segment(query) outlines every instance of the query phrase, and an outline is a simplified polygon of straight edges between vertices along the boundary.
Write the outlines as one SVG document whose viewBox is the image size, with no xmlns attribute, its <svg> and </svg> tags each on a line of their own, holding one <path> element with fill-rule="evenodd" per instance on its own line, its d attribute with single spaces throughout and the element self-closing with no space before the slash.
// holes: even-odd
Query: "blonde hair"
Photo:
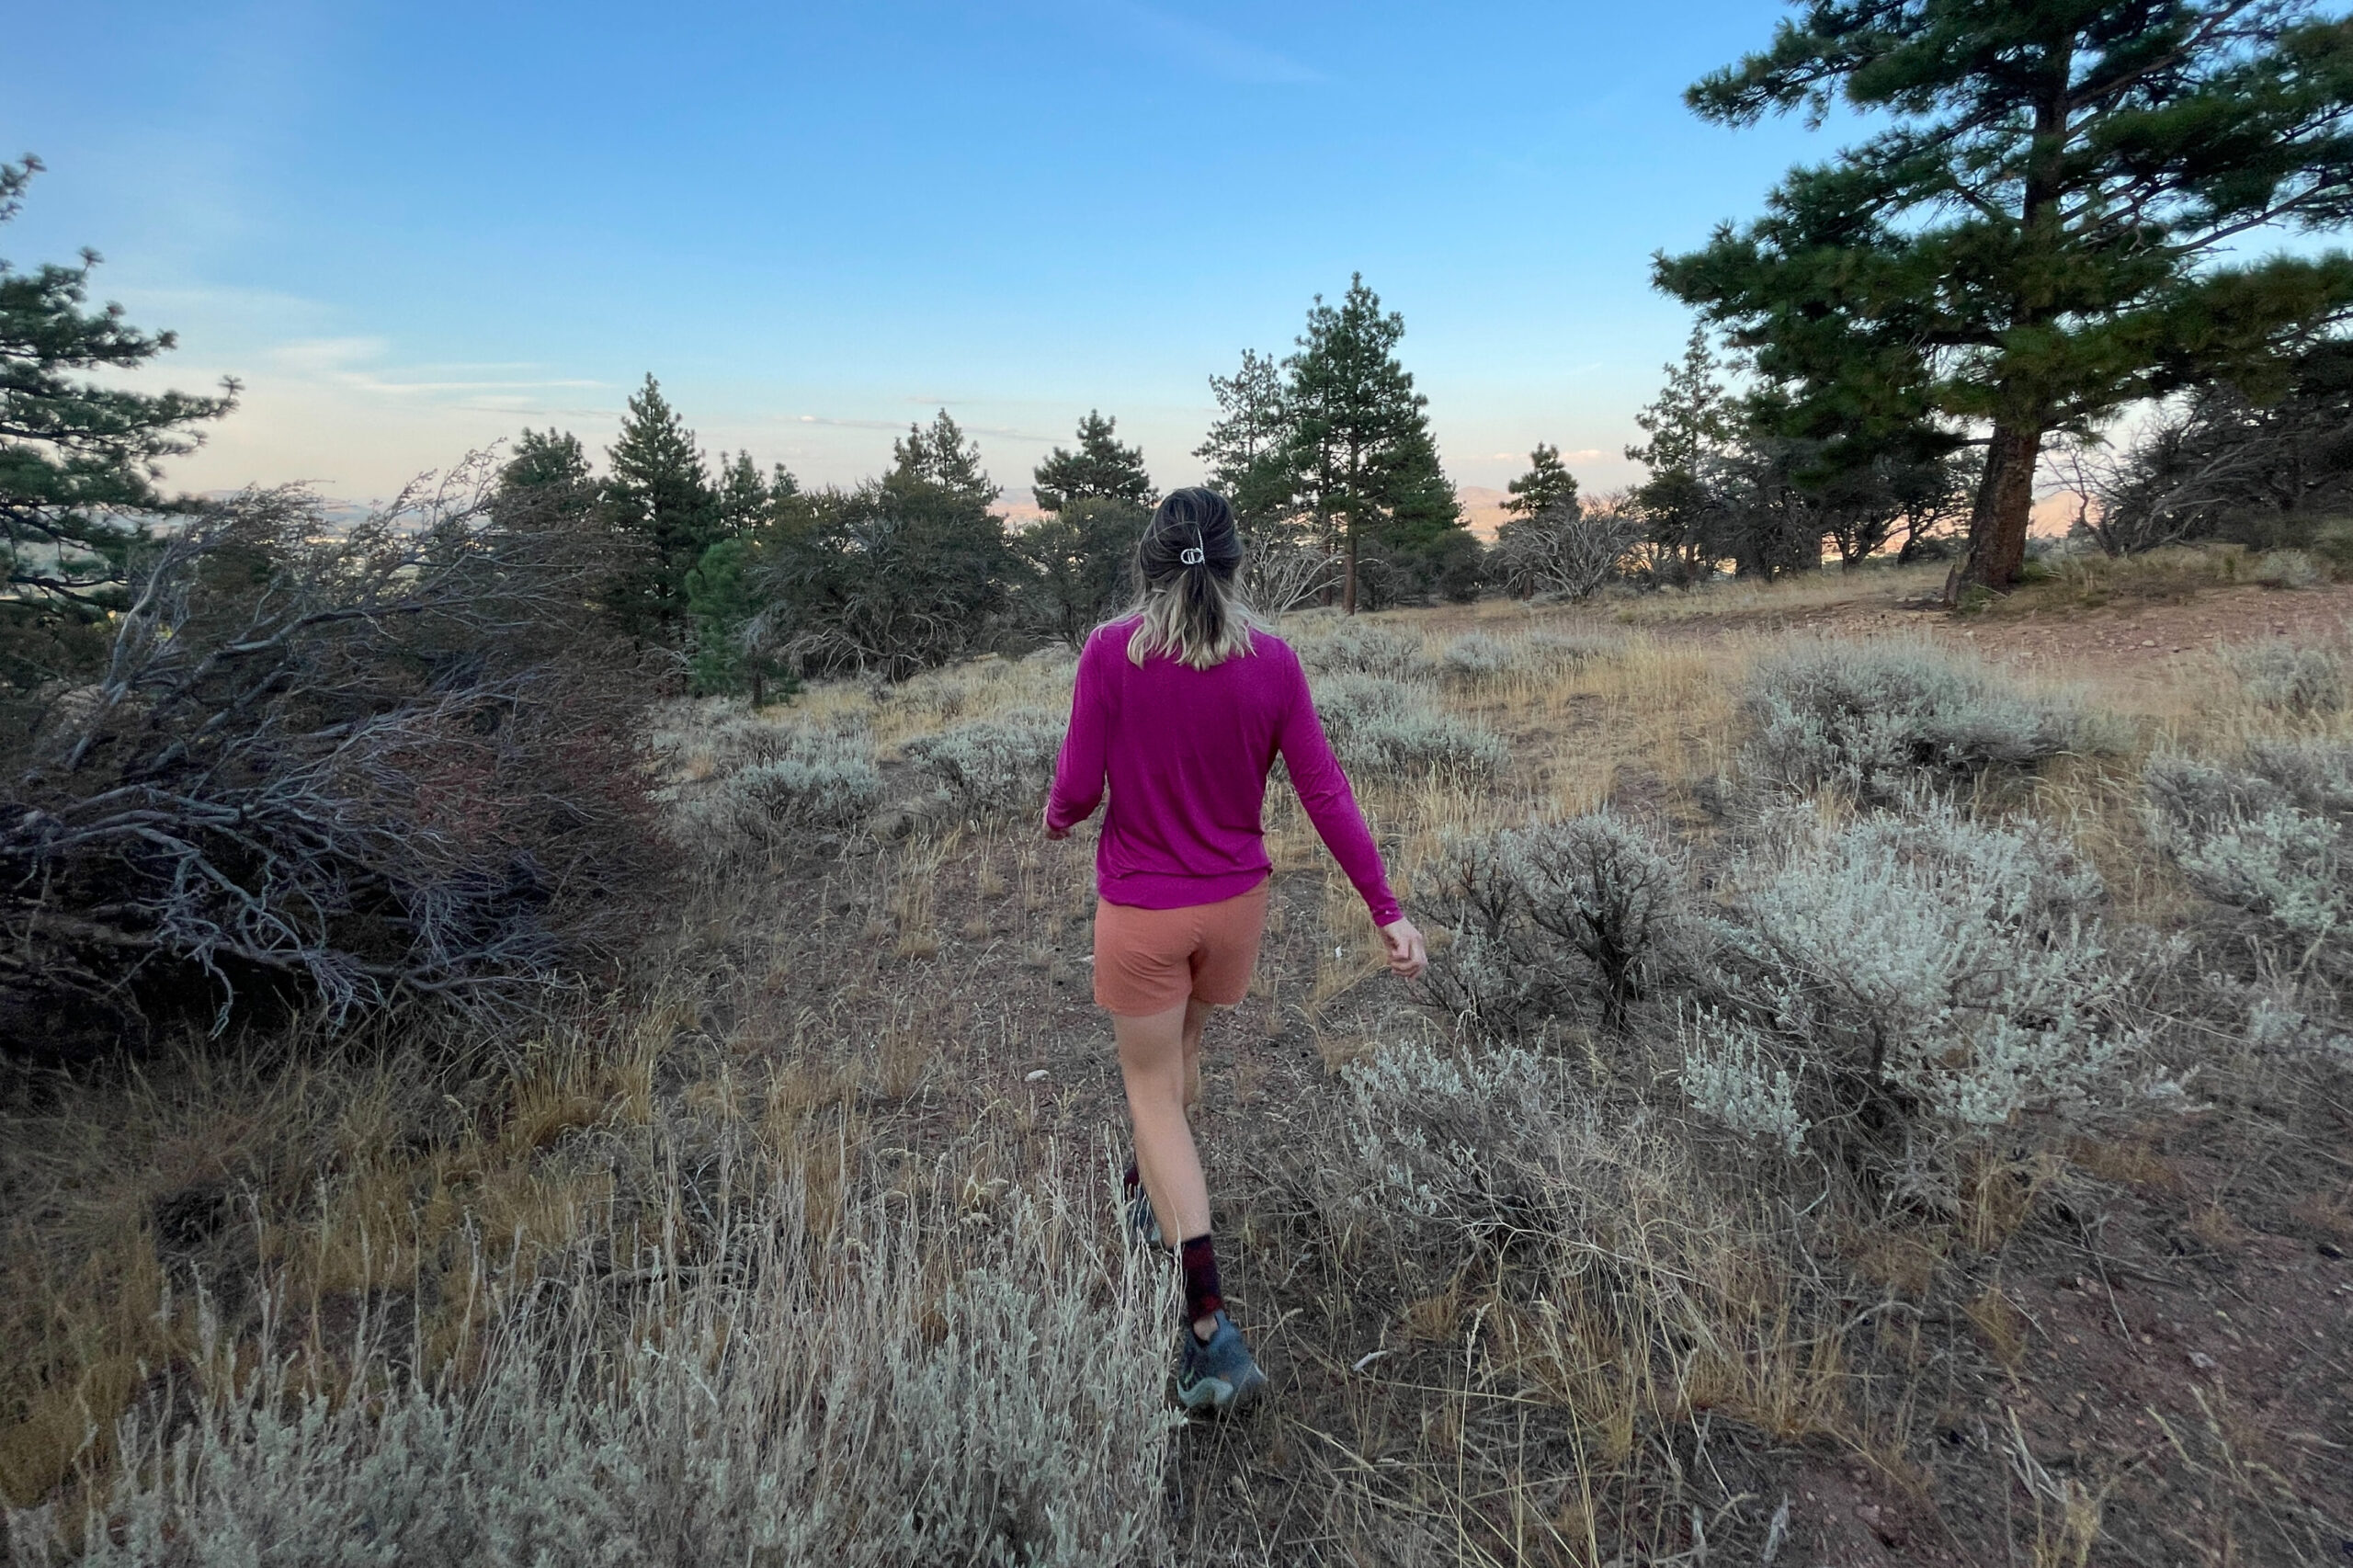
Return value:
<svg viewBox="0 0 2353 1568">
<path fill-rule="evenodd" d="M 1151 586 L 1128 614 L 1141 618 L 1126 646 L 1129 658 L 1139 666 L 1154 654 L 1164 654 L 1196 669 L 1209 669 L 1231 657 L 1253 653 L 1253 631 L 1266 629 L 1234 582 L 1211 578 L 1202 598 L 1215 607 L 1213 613 L 1201 614 L 1204 605 L 1177 583 Z"/>
<path fill-rule="evenodd" d="M 1244 551 L 1235 520 L 1225 497 L 1205 488 L 1192 487 L 1172 493 L 1162 501 L 1135 548 L 1134 573 L 1141 597 L 1128 613 L 1141 621 L 1128 641 L 1128 656 L 1139 666 L 1157 653 L 1202 670 L 1253 651 L 1253 631 L 1265 629 L 1236 583 Z"/>
</svg>

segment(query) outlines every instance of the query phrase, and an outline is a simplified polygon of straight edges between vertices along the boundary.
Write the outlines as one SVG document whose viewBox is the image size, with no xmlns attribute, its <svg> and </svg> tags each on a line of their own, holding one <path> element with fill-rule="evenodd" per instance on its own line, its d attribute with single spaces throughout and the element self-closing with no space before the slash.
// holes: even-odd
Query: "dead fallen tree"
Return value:
<svg viewBox="0 0 2353 1568">
<path fill-rule="evenodd" d="M 476 1011 L 506 1009 L 609 955 L 653 862 L 630 729 L 651 687 L 637 660 L 595 630 L 593 595 L 612 574 L 593 539 L 488 498 L 489 464 L 477 459 L 350 527 L 335 527 L 315 495 L 297 490 L 246 493 L 217 504 L 158 547 L 117 622 L 102 674 L 32 692 L 0 792 L 0 1040 L 18 1049 L 124 1036 L 192 1011 L 219 1028 L 254 1002 L 315 1006 L 338 1024 L 411 997 Z"/>
</svg>

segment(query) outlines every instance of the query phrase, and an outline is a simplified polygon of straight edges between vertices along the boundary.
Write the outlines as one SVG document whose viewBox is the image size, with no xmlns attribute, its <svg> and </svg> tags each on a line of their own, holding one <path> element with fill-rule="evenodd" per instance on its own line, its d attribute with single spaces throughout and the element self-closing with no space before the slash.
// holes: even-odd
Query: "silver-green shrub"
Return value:
<svg viewBox="0 0 2353 1568">
<path fill-rule="evenodd" d="M 1302 636 L 1296 647 L 1303 665 L 1312 672 L 1323 675 L 1367 675 L 1395 680 L 1424 678 L 1433 673 L 1434 665 L 1419 638 L 1373 623 L 1361 617 L 1350 617 L 1324 631 Z"/>
<path fill-rule="evenodd" d="M 1562 1195 L 1547 1169 L 1557 1162 L 1561 1140 L 1582 1115 L 1572 1108 L 1563 1064 L 1513 1047 L 1471 1051 L 1411 1040 L 1382 1048 L 1342 1071 L 1348 1099 L 1344 1149 L 1335 1195 L 1353 1225 L 1388 1232 L 1405 1243 L 1437 1227 L 1476 1244 L 1518 1232 L 1541 1231 L 1555 1218 Z"/>
<path fill-rule="evenodd" d="M 866 820 L 880 801 L 882 782 L 870 733 L 858 729 L 832 732 L 765 722 L 745 727 L 716 754 L 733 765 L 700 781 L 683 780 L 662 786 L 653 793 L 664 814 L 665 831 L 693 860 L 710 868 L 735 858 L 805 846 L 813 835 L 847 830 Z"/>
<path fill-rule="evenodd" d="M 2059 836 L 2033 823 L 1976 824 L 1939 799 L 1915 801 L 1911 814 L 1875 814 L 1840 827 L 1795 828 L 1780 850 L 1747 868 L 1736 899 L 1727 1011 L 1756 1028 L 1728 1043 L 1721 1026 L 1701 1027 L 1696 1054 L 1776 1085 L 1784 1072 L 1794 1090 L 1790 1107 L 1813 1126 L 1933 1128 L 1949 1137 L 2001 1125 L 2026 1109 L 2080 1107 L 2142 1041 L 2128 1015 L 2136 968 L 2110 951 L 2098 915 L 2103 884 Z"/>
<path fill-rule="evenodd" d="M 1764 1031 L 1734 1017 L 1702 1006 L 1678 1021 L 1677 1038 L 1682 1056 L 1680 1078 L 1692 1106 L 1746 1139 L 1792 1157 L 1801 1152 L 1810 1125 L 1798 1107 L 1795 1085 L 1779 1050 Z"/>
<path fill-rule="evenodd" d="M 1477 680 L 1495 676 L 1516 667 L 1519 661 L 1517 652 L 1508 642 L 1483 632 L 1470 632 L 1449 642 L 1439 659 L 1440 669 L 1449 676 L 1466 680 Z"/>
<path fill-rule="evenodd" d="M 902 753 L 910 762 L 937 778 L 971 816 L 979 819 L 1036 807 L 1049 784 L 1066 725 L 1061 716 L 1037 709 L 1016 709 L 990 718 L 970 720 L 904 743 Z"/>
<path fill-rule="evenodd" d="M 789 710 L 756 711 L 739 698 L 708 698 L 669 703 L 654 711 L 642 739 L 660 763 L 669 768 L 693 770 L 698 760 L 707 770 L 725 774 L 756 762 L 774 760 L 788 754 L 809 733 L 810 725 Z"/>
<path fill-rule="evenodd" d="M 2327 581 L 2327 572 L 2311 553 L 2297 550 L 2269 551 L 2259 557 L 2251 574 L 2255 582 L 2273 588 L 2302 589 L 2316 586 Z"/>
<path fill-rule="evenodd" d="M 1880 804 L 1902 795 L 1920 780 L 1966 778 L 1997 767 L 2026 767 L 2095 743 L 2092 733 L 2074 709 L 2029 694 L 1979 662 L 1921 645 L 1820 642 L 1795 647 L 1758 664 L 1742 703 L 1755 731 L 1746 756 L 1749 771 L 1770 784 L 1802 793 L 1828 790 Z"/>
<path fill-rule="evenodd" d="M 2301 717 L 2338 712 L 2345 707 L 2347 694 L 2345 664 L 2334 650 L 2281 638 L 2273 638 L 2223 649 L 2224 663 L 2238 677 L 2248 697 L 2264 707 Z"/>
<path fill-rule="evenodd" d="M 2353 845 L 2347 836 L 2353 821 L 2353 745 L 2323 743 L 2250 745 L 2241 767 L 2224 767 L 2171 753 L 2154 756 L 2143 769 L 2152 836 L 2197 892 L 2249 918 L 2255 937 L 2272 959 L 2292 971 L 2343 962 L 2353 929 Z"/>
<path fill-rule="evenodd" d="M 1581 995 L 1597 999 L 1606 1025 L 1621 1022 L 1626 1006 L 1649 990 L 1666 937 L 1683 912 L 1683 874 L 1675 856 L 1644 830 L 1605 812 L 1503 831 L 1490 838 L 1457 836 L 1444 845 L 1438 869 L 1435 897 L 1453 938 L 1434 958 L 1429 984 L 1438 1003 L 1483 1034 L 1522 1036 L 1572 1009 Z"/>
<path fill-rule="evenodd" d="M 1519 657 L 1530 670 L 1556 674 L 1577 668 L 1590 663 L 1623 656 L 1627 647 L 1623 638 L 1603 634 L 1533 631 L 1519 641 Z"/>
<path fill-rule="evenodd" d="M 1336 756 L 1350 775 L 1407 778 L 1435 777 L 1461 782 L 1477 782 L 1498 775 L 1509 762 L 1508 749 L 1495 733 L 1432 707 L 1419 691 L 1394 681 L 1356 674 L 1318 682 L 1315 693 L 1316 707 Z"/>
<path fill-rule="evenodd" d="M 572 1274 L 485 1303 L 479 1371 L 419 1381 L 403 1369 L 409 1348 L 364 1333 L 338 1385 L 369 1396 L 331 1398 L 308 1383 L 290 1350 L 210 1385 L 172 1431 L 122 1425 L 123 1475 L 85 1522 L 24 1512 L 6 1521 L 17 1564 L 65 1562 L 71 1525 L 86 1524 L 85 1568 L 309 1568 L 321 1564 L 770 1564 L 784 1568 L 921 1563 L 1141 1564 L 1170 1562 L 1163 1490 L 1171 1422 L 1164 1393 L 1171 1308 L 1167 1270 L 1051 1193 L 999 1205 L 987 1231 L 960 1225 L 941 1207 L 854 1205 L 839 1249 L 809 1244 L 797 1199 L 749 1203 L 708 1251 L 654 1250 L 620 1278 L 585 1256 Z"/>
<path fill-rule="evenodd" d="M 2353 1069 L 2353 1035 L 2346 1032 L 2341 1019 L 2327 1001 L 2275 981 L 2272 984 L 2246 988 L 2245 1032 L 2248 1042 L 2259 1051 L 2276 1055 L 2316 1057 Z M 2211 976 L 2209 981 L 2221 981 L 2223 977 Z"/>
<path fill-rule="evenodd" d="M 1329 738 L 1336 744 L 1343 736 L 1368 725 L 1396 722 L 1428 708 L 1421 691 L 1389 678 L 1353 673 L 1322 679 L 1313 683 L 1313 693 L 1317 711 Z"/>
</svg>

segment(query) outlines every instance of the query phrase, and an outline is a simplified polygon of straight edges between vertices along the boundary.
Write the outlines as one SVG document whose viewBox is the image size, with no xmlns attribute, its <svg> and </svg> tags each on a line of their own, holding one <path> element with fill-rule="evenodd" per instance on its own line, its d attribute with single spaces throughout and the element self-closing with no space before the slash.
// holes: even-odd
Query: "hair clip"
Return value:
<svg viewBox="0 0 2353 1568">
<path fill-rule="evenodd" d="M 1199 547 L 1187 547 L 1180 551 L 1180 562 L 1187 566 L 1194 566 L 1203 564 L 1205 561 L 1205 551 Z"/>
</svg>

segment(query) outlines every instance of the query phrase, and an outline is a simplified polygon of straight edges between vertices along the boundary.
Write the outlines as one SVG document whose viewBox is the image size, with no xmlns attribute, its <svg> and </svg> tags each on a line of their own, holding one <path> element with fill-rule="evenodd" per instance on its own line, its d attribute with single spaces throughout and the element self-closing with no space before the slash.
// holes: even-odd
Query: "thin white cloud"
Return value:
<svg viewBox="0 0 2353 1568">
<path fill-rule="evenodd" d="M 384 372 L 369 367 L 368 362 L 382 358 L 388 346 L 381 338 L 355 336 L 293 340 L 272 346 L 265 357 L 273 367 L 290 375 L 332 382 L 365 393 L 401 398 L 485 398 L 477 406 L 498 409 L 529 405 L 531 400 L 493 394 L 597 388 L 608 384 L 592 379 L 467 376 L 450 374 L 467 369 L 508 370 L 531 369 L 527 365 L 427 365 Z M 425 372 L 440 372 L 429 380 Z"/>
<path fill-rule="evenodd" d="M 1133 0 L 1108 0 L 1102 13 L 1125 24 L 1130 33 L 1176 64 L 1202 72 L 1226 81 L 1253 85 L 1297 85 L 1323 82 L 1323 74 L 1276 52 L 1242 40 L 1224 31 Z"/>
<path fill-rule="evenodd" d="M 803 414 L 788 417 L 790 423 L 850 429 L 884 430 L 895 433 L 905 427 L 904 422 L 892 420 L 850 419 Z"/>
<path fill-rule="evenodd" d="M 784 417 L 787 423 L 855 429 L 901 431 L 921 421 L 897 421 L 833 417 L 802 414 Z M 1012 426 L 972 424 L 960 421 L 959 426 L 966 437 L 998 438 L 1049 445 L 1061 437 L 1028 432 Z M 958 399 L 905 399 L 928 407 L 944 408 L 953 405 Z"/>
</svg>

